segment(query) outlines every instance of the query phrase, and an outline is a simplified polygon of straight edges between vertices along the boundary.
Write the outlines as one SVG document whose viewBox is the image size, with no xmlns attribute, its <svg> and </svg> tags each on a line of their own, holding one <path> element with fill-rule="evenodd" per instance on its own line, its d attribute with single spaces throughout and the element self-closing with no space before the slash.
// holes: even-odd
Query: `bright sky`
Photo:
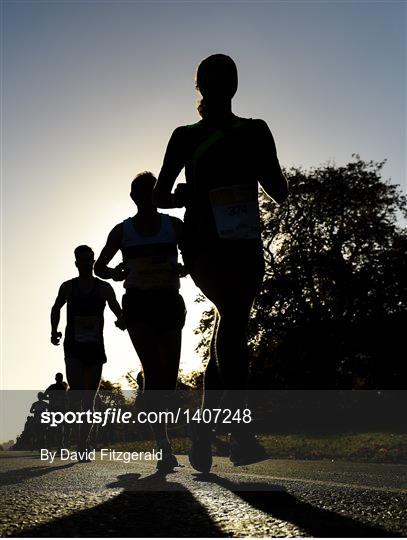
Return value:
<svg viewBox="0 0 407 540">
<path fill-rule="evenodd" d="M 2 304 L 1 387 L 9 389 L 44 389 L 52 380 L 56 371 L 64 371 L 63 349 L 50 345 L 49 311 L 61 282 L 76 276 L 72 250 L 79 244 L 90 244 L 98 255 L 112 226 L 135 212 L 128 194 L 131 178 L 146 169 L 158 174 L 168 138 L 175 127 L 197 121 L 194 70 L 201 59 L 215 52 L 229 53 L 239 66 L 240 86 L 234 105 L 235 114 L 266 119 L 274 133 L 281 163 L 285 166 L 295 165 L 314 166 L 333 159 L 339 164 L 347 162 L 355 151 L 365 159 L 389 159 L 384 173 L 406 189 L 406 65 L 406 2 L 306 2 L 247 2 L 97 1 L 2 1 L 2 163 Z M 112 315 L 107 314 L 105 338 L 108 360 L 103 375 L 113 381 L 139 365 L 128 336 L 114 328 Z M 182 367 L 186 371 L 200 367 L 200 360 L 193 351 L 197 340 L 192 331 L 199 319 L 200 308 L 192 303 L 197 292 L 189 279 L 181 288 L 189 309 L 182 354 Z M 121 298 L 122 285 L 115 285 L 116 294 Z"/>
</svg>

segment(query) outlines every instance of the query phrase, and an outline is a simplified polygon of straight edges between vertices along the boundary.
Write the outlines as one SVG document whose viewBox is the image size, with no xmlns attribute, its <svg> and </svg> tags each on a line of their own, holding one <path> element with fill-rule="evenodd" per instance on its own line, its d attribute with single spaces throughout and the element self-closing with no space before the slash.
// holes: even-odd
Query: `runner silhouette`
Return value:
<svg viewBox="0 0 407 540">
<path fill-rule="evenodd" d="M 231 101 L 238 87 L 238 73 L 234 61 L 226 55 L 215 54 L 200 62 L 196 76 L 196 86 L 202 96 L 198 109 L 202 119 L 196 124 L 178 127 L 170 138 L 154 194 L 155 203 L 161 208 L 186 207 L 184 222 L 185 233 L 184 262 L 194 281 L 216 308 L 215 326 L 212 337 L 210 360 L 205 373 L 205 390 L 203 407 L 212 408 L 220 405 L 214 402 L 219 388 L 230 391 L 223 398 L 223 405 L 235 409 L 244 409 L 249 363 L 246 334 L 251 307 L 263 281 L 264 261 L 260 231 L 258 196 L 258 182 L 266 194 L 278 203 L 283 202 L 288 194 L 287 182 L 280 168 L 273 136 L 264 120 L 238 117 L 232 113 Z M 231 459 L 236 466 L 265 458 L 265 452 L 247 428 L 235 425 L 231 431 Z M 191 464 L 199 471 L 208 472 L 211 466 L 211 430 L 201 424 L 195 430 L 190 455 Z M 172 193 L 175 180 L 185 166 L 186 184 L 182 184 Z"/>
<path fill-rule="evenodd" d="M 33 442 L 33 447 L 39 451 L 47 445 L 47 425 L 41 422 L 41 413 L 48 411 L 48 404 L 45 400 L 45 396 L 43 392 L 39 392 L 37 395 L 38 400 L 33 403 L 30 409 L 30 413 L 33 414 L 32 426 Z"/>
<path fill-rule="evenodd" d="M 95 265 L 95 273 L 105 279 L 124 280 L 123 311 L 128 332 L 143 368 L 144 384 L 144 393 L 141 400 L 147 411 L 164 411 L 168 405 L 171 395 L 176 386 L 179 366 L 182 329 L 184 325 L 186 312 L 183 299 L 179 293 L 179 278 L 183 273 L 183 268 L 178 262 L 178 247 L 182 245 L 183 224 L 181 220 L 163 213 L 159 213 L 151 198 L 156 179 L 149 171 L 138 175 L 132 182 L 130 195 L 138 210 L 136 215 L 116 225 L 109 234 L 107 241 Z M 169 442 L 165 423 L 152 423 L 151 427 L 159 450 L 163 450 L 163 459 L 157 463 L 158 471 L 165 473 L 173 470 L 178 464 Z M 109 262 L 120 249 L 124 261 L 115 268 L 108 267 Z"/>
<path fill-rule="evenodd" d="M 66 413 L 67 401 L 67 391 L 68 387 L 67 383 L 63 381 L 63 374 L 58 372 L 55 376 L 55 383 L 51 384 L 44 392 L 45 397 L 49 402 L 49 411 Z M 64 448 L 64 438 L 65 432 L 64 425 L 63 422 L 49 432 L 53 435 L 51 443 L 60 448 Z"/>
<path fill-rule="evenodd" d="M 55 383 L 51 384 L 44 392 L 45 399 L 48 399 L 49 403 L 49 411 L 60 411 L 65 410 L 66 398 L 66 394 L 68 387 L 67 383 L 63 379 L 63 374 L 58 372 L 55 376 Z"/>
<path fill-rule="evenodd" d="M 70 390 L 69 394 L 70 408 L 75 411 L 93 411 L 95 396 L 98 390 L 102 373 L 102 367 L 106 360 L 103 337 L 104 320 L 103 315 L 106 303 L 117 318 L 116 325 L 123 331 L 125 327 L 120 306 L 116 299 L 114 291 L 111 285 L 93 276 L 94 252 L 89 246 L 82 245 L 75 248 L 75 263 L 80 276 L 62 283 L 51 311 L 51 343 L 58 346 L 62 335 L 58 330 L 61 308 L 67 303 L 67 323 L 65 331 L 64 348 L 66 368 L 66 374 Z M 92 424 L 86 422 L 78 425 L 78 451 L 82 452 L 87 449 L 88 439 Z"/>
</svg>

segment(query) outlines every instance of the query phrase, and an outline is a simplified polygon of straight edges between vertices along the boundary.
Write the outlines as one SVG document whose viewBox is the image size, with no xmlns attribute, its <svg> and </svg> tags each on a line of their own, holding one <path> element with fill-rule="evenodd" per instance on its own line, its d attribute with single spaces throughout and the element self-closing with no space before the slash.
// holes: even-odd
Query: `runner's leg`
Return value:
<svg viewBox="0 0 407 540">
<path fill-rule="evenodd" d="M 68 410 L 76 413 L 82 411 L 82 371 L 80 359 L 71 356 L 65 357 L 66 371 L 66 378 L 69 386 L 68 397 Z M 81 425 L 78 423 L 69 424 L 70 433 L 70 437 L 78 446 L 81 436 Z"/>
<path fill-rule="evenodd" d="M 155 329 L 148 325 L 142 324 L 138 323 L 127 323 L 127 329 L 132 342 L 143 368 L 144 376 L 144 393 L 141 402 L 148 411 L 154 411 L 159 412 L 160 406 L 158 395 L 159 391 L 165 390 L 167 372 L 162 370 L 162 356 L 159 345 L 160 337 Z M 155 423 L 150 423 L 153 434 L 157 442 L 165 440 L 168 443 L 165 424 Z"/>
<path fill-rule="evenodd" d="M 247 344 L 247 329 L 251 308 L 262 278 L 261 265 L 254 266 L 255 262 L 251 261 L 245 264 L 245 254 L 231 253 L 218 249 L 205 251 L 195 261 L 192 277 L 205 295 L 216 307 L 218 314 L 213 333 L 211 345 L 215 344 L 215 351 L 211 353 L 211 362 L 215 356 L 217 362 L 224 389 L 242 390 L 246 389 L 249 359 Z M 211 371 L 213 364 L 209 363 Z"/>
<path fill-rule="evenodd" d="M 87 364 L 80 359 L 73 357 L 71 358 L 66 358 L 66 375 L 69 386 L 69 395 L 70 409 L 75 412 L 85 411 L 89 410 L 93 412 L 94 408 L 94 402 L 99 386 L 101 378 L 103 364 L 99 363 L 95 364 Z M 78 424 L 78 434 L 77 438 L 78 442 L 79 449 L 86 448 L 89 435 L 92 428 L 92 423 L 85 422 L 82 424 Z"/>
<path fill-rule="evenodd" d="M 204 373 L 204 384 L 202 404 L 202 410 L 208 409 L 211 410 L 219 408 L 223 392 L 223 387 L 222 378 L 219 366 L 216 349 L 216 343 L 220 319 L 219 313 L 215 307 L 214 310 L 214 321 L 210 345 L 210 353 L 209 360 Z M 216 429 L 216 425 L 212 424 L 208 424 L 208 430 L 212 430 L 212 436 L 215 429 Z"/>
<path fill-rule="evenodd" d="M 83 369 L 83 373 L 84 389 L 82 401 L 82 407 L 83 411 L 94 411 L 95 399 L 99 388 L 102 372 L 103 363 L 98 363 L 96 364 L 84 364 Z M 87 447 L 89 443 L 89 439 L 93 426 L 93 422 L 85 422 L 81 431 L 81 440 L 84 447 Z"/>
<path fill-rule="evenodd" d="M 219 315 L 212 339 L 212 346 L 215 342 L 215 353 L 218 364 L 222 388 L 226 391 L 222 399 L 222 408 L 241 409 L 246 408 L 246 396 L 244 391 L 247 386 L 249 363 L 249 356 L 247 342 L 247 331 L 251 307 L 262 282 L 263 270 L 262 258 L 258 257 L 256 262 L 255 253 L 243 253 L 214 249 L 201 254 L 195 262 L 193 278 L 202 291 L 215 306 Z M 241 431 L 238 425 L 232 425 L 232 433 Z"/>
</svg>

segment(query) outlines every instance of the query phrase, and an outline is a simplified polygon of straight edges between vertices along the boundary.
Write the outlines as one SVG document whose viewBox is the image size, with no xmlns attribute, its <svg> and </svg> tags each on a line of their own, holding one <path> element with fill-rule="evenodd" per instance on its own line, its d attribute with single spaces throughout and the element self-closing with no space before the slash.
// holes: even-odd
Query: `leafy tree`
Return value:
<svg viewBox="0 0 407 540">
<path fill-rule="evenodd" d="M 383 162 L 364 161 L 354 154 L 353 161 L 342 167 L 329 164 L 306 171 L 300 168 L 285 170 L 290 186 L 290 198 L 280 207 L 263 197 L 261 203 L 264 227 L 263 236 L 265 255 L 267 262 L 265 280 L 252 312 L 249 331 L 249 341 L 253 357 L 252 369 L 253 385 L 280 388 L 397 387 L 405 368 L 398 351 L 406 324 L 407 284 L 407 231 L 399 223 L 407 217 L 406 199 L 397 186 L 382 178 Z M 210 310 L 205 312 L 197 332 L 204 336 L 197 349 L 207 352 L 209 331 L 214 316 Z"/>
<path fill-rule="evenodd" d="M 126 399 L 124 395 L 121 387 L 119 383 L 113 383 L 107 380 L 102 379 L 99 389 L 98 395 L 101 405 L 100 409 L 111 408 L 115 408 L 117 409 L 126 407 Z"/>
</svg>

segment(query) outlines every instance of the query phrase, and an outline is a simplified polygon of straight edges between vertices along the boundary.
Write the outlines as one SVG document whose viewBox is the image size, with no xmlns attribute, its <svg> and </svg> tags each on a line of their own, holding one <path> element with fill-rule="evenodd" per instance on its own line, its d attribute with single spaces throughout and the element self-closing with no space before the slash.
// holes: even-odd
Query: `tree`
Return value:
<svg viewBox="0 0 407 540">
<path fill-rule="evenodd" d="M 402 329 L 406 322 L 407 286 L 407 231 L 398 222 L 407 218 L 406 198 L 397 186 L 382 178 L 383 162 L 364 161 L 354 154 L 353 161 L 342 167 L 329 164 L 306 171 L 297 167 L 285 171 L 290 185 L 290 197 L 281 207 L 262 196 L 261 209 L 264 223 L 263 238 L 267 268 L 263 285 L 252 312 L 249 331 L 249 341 L 253 357 L 252 369 L 254 385 L 261 381 L 274 388 L 335 388 L 396 386 L 403 367 L 397 348 L 401 343 Z M 198 349 L 207 350 L 212 314 L 206 311 L 198 329 L 204 335 Z"/>
<path fill-rule="evenodd" d="M 119 383 L 113 383 L 107 380 L 102 379 L 97 396 L 100 403 L 99 407 L 103 410 L 107 408 L 115 408 L 117 409 L 126 407 L 126 399 L 124 395 L 121 387 Z"/>
</svg>

